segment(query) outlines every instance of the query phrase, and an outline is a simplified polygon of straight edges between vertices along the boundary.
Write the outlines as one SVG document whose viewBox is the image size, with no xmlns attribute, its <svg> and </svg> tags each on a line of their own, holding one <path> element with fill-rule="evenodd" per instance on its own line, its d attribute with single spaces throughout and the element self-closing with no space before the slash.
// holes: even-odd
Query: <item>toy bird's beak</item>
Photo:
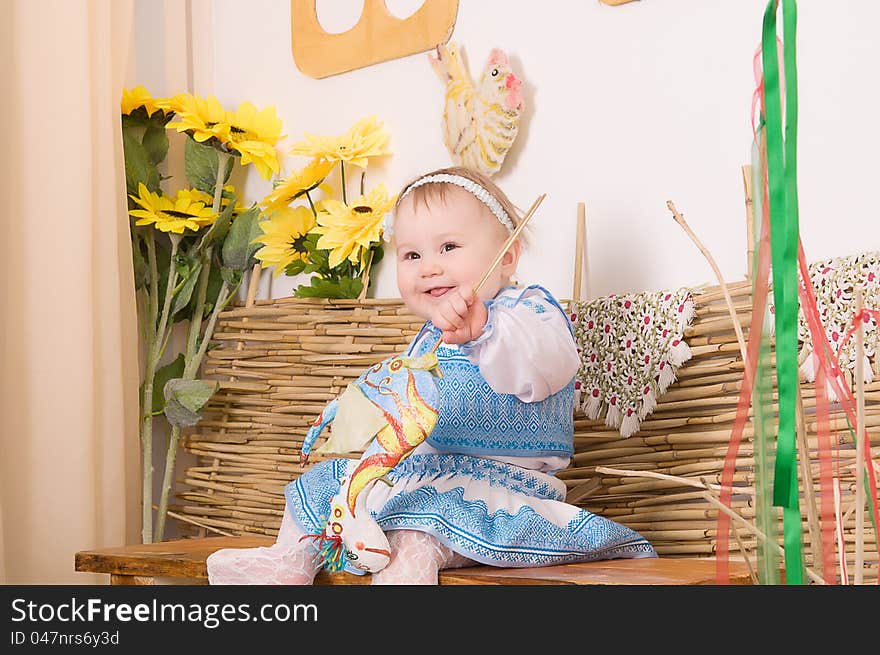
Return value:
<svg viewBox="0 0 880 655">
<path fill-rule="evenodd" d="M 509 91 L 505 99 L 505 103 L 510 110 L 519 110 L 522 106 L 522 97 L 520 93 L 520 89 L 522 85 L 522 81 L 511 73 L 507 75 L 505 82 L 505 86 Z"/>
</svg>

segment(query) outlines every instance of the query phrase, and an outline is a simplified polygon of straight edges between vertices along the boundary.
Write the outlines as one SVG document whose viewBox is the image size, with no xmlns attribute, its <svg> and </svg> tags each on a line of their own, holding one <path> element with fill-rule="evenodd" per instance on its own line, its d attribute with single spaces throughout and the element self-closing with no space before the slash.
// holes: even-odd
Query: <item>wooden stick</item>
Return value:
<svg viewBox="0 0 880 655">
<path fill-rule="evenodd" d="M 499 264 L 509 248 L 519 235 L 546 196 L 546 194 L 541 194 L 534 202 L 517 227 L 510 235 L 481 279 L 475 287 L 473 291 L 475 297 L 479 291 Z M 436 351 L 442 341 L 442 337 L 434 345 L 432 352 Z"/>
<path fill-rule="evenodd" d="M 761 540 L 772 547 L 774 547 L 780 555 L 784 555 L 784 549 L 779 544 L 770 542 L 765 534 L 754 525 L 726 506 L 709 491 L 705 491 L 702 495 L 705 499 L 736 521 L 740 523 Z M 825 584 L 825 580 L 807 567 L 803 566 L 808 577 L 818 584 Z"/>
<path fill-rule="evenodd" d="M 647 477 L 675 481 L 685 485 L 703 489 L 702 497 L 746 527 L 751 532 L 760 539 L 769 543 L 765 534 L 738 514 L 729 508 L 714 496 L 711 490 L 722 488 L 718 485 L 710 484 L 704 480 L 700 481 L 644 471 L 630 471 L 600 467 L 596 467 L 597 472 L 609 473 L 639 477 Z M 805 567 L 808 576 L 819 584 L 825 584 L 824 579 L 809 569 Z M 784 555 L 784 550 L 778 544 L 774 544 L 780 553 Z"/>
<path fill-rule="evenodd" d="M 821 532 L 814 488 L 812 472 L 810 464 L 810 453 L 804 415 L 804 405 L 799 384 L 796 390 L 796 428 L 798 451 L 801 469 L 805 503 L 807 511 L 810 540 L 810 546 L 814 562 L 818 567 L 819 573 L 824 576 L 824 567 L 823 562 Z"/>
<path fill-rule="evenodd" d="M 546 196 L 546 194 L 541 194 L 534 202 L 519 224 L 510 236 L 499 251 L 494 260 L 474 289 L 475 296 L 485 283 L 501 261 L 503 257 L 512 244 L 518 237 L 521 232 Z"/>
<path fill-rule="evenodd" d="M 358 297 L 358 301 L 362 301 L 366 298 L 367 290 L 368 290 L 369 276 L 374 254 L 371 250 L 370 257 L 367 263 L 361 276 L 362 285 L 362 289 Z"/>
<path fill-rule="evenodd" d="M 585 236 L 585 204 L 581 201 L 577 206 L 576 244 L 575 251 L 574 270 L 573 289 L 572 300 L 575 302 L 582 300 L 582 286 L 585 264 L 584 260 Z"/>
<path fill-rule="evenodd" d="M 740 349 L 741 356 L 744 363 L 747 361 L 746 346 L 741 327 L 737 318 L 729 291 L 719 268 L 714 259 L 692 230 L 678 211 L 672 201 L 667 201 L 667 205 L 677 223 L 682 227 L 708 261 L 714 272 L 724 293 L 724 297 L 727 304 Z"/>
<path fill-rule="evenodd" d="M 857 421 L 856 434 L 856 515 L 855 533 L 856 539 L 854 584 L 859 585 L 863 584 L 864 578 L 864 512 L 865 506 L 864 473 L 865 394 L 864 385 L 864 323 L 861 317 L 861 313 L 864 307 L 863 291 L 860 287 L 856 287 L 854 295 L 856 312 L 858 322 L 855 334 L 856 359 L 855 374 Z"/>
<path fill-rule="evenodd" d="M 757 574 L 749 556 L 748 551 L 741 537 L 738 529 L 735 523 L 732 523 L 731 526 L 733 534 L 748 570 L 752 583 L 757 585 L 759 582 Z"/>
<path fill-rule="evenodd" d="M 645 477 L 674 482 L 687 486 L 693 487 L 704 490 L 711 489 L 721 489 L 720 485 L 712 485 L 693 479 L 646 471 L 634 471 L 601 466 L 597 466 L 594 471 L 601 473 L 624 476 L 625 477 Z"/>
<path fill-rule="evenodd" d="M 843 523 L 841 513 L 841 504 L 840 481 L 838 477 L 833 477 L 833 484 L 834 503 L 835 517 L 835 535 L 837 543 L 839 569 L 841 585 L 848 585 L 848 573 L 846 565 L 845 549 L 843 531 Z"/>
<path fill-rule="evenodd" d="M 171 511 L 167 511 L 167 515 L 171 517 L 197 526 L 202 530 L 209 530 L 221 534 L 221 535 L 231 537 L 236 535 L 223 531 L 208 525 L 206 525 L 191 518 Z M 153 505 L 154 509 L 158 510 L 158 505 Z"/>
</svg>

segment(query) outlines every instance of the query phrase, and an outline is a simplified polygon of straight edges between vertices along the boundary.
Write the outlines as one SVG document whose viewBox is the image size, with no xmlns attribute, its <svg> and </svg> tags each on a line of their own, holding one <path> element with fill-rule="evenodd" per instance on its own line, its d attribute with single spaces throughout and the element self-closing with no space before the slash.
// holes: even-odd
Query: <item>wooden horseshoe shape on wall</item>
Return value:
<svg viewBox="0 0 880 655">
<path fill-rule="evenodd" d="M 348 31 L 337 34 L 326 33 L 317 17 L 316 0 L 291 0 L 291 44 L 294 61 L 301 72 L 314 78 L 322 78 L 393 59 L 432 49 L 450 39 L 457 15 L 458 0 L 427 0 L 414 14 L 401 20 L 389 12 L 384 0 L 364 0 L 362 13 L 356 25 Z"/>
</svg>

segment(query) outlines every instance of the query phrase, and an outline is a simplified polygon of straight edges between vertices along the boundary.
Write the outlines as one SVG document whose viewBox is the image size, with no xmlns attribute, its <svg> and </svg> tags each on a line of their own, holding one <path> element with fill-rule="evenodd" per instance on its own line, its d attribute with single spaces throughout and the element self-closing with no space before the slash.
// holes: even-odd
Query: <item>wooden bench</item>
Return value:
<svg viewBox="0 0 880 655">
<path fill-rule="evenodd" d="M 715 585 L 715 561 L 711 559 L 661 557 L 649 559 L 624 559 L 531 568 L 504 568 L 480 566 L 440 571 L 439 582 L 443 585 Z M 270 537 L 209 537 L 82 551 L 75 554 L 75 571 L 109 574 L 111 585 L 152 585 L 162 578 L 185 579 L 187 584 L 207 584 L 206 559 L 211 553 L 222 548 L 245 548 L 271 545 L 275 540 Z M 371 577 L 321 571 L 314 584 L 335 585 L 368 585 Z M 730 561 L 730 584 L 751 584 L 747 565 L 738 561 Z"/>
</svg>

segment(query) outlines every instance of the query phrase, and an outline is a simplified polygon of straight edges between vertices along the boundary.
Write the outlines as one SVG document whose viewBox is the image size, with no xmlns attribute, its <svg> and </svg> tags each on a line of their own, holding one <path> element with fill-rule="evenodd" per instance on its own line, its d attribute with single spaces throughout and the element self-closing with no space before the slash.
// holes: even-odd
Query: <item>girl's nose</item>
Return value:
<svg viewBox="0 0 880 655">
<path fill-rule="evenodd" d="M 432 277 L 440 274 L 442 271 L 439 261 L 433 258 L 423 258 L 421 269 L 421 277 Z"/>
</svg>

